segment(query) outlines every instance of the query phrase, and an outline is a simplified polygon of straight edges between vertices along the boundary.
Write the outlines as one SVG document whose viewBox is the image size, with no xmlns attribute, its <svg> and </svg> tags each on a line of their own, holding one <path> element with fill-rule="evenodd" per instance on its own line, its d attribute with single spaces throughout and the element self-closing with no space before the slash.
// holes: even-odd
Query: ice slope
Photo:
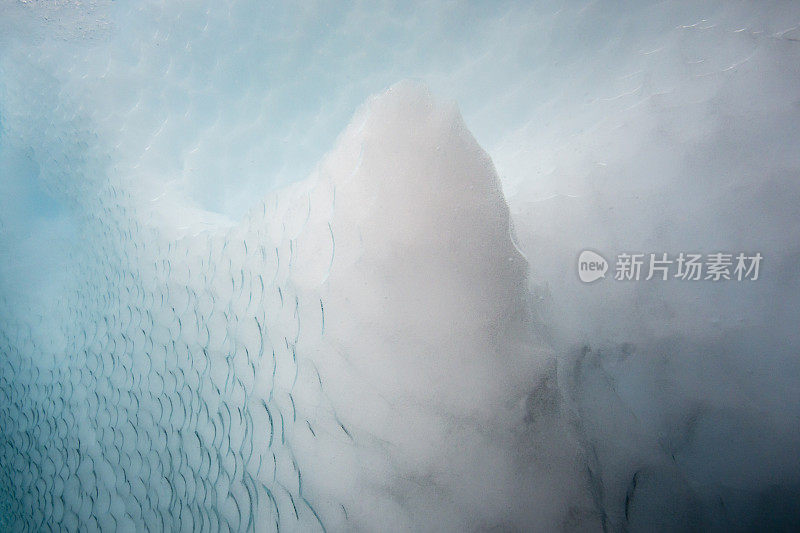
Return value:
<svg viewBox="0 0 800 533">
<path fill-rule="evenodd" d="M 0 23 L 0 346 L 2 526 L 79 529 L 141 527 L 293 529 L 401 529 L 797 529 L 800 468 L 798 335 L 798 99 L 798 4 L 790 2 L 593 2 L 503 3 L 496 7 L 454 2 L 365 9 L 330 3 L 297 10 L 242 1 L 201 3 L 3 2 Z M 765 274 L 757 284 L 598 284 L 587 288 L 573 274 L 575 256 L 587 245 L 606 252 L 721 248 L 764 252 Z M 264 197 L 266 191 L 309 174 L 363 99 L 405 77 L 422 78 L 439 94 L 458 99 L 467 124 L 497 166 L 529 273 L 507 234 L 508 217 L 494 172 L 456 113 L 413 86 L 401 85 L 365 105 L 310 180 Z"/>
<path fill-rule="evenodd" d="M 173 238 L 152 224 L 152 212 L 112 186 L 97 193 L 98 218 L 87 221 L 89 268 L 74 272 L 78 284 L 61 319 L 63 342 L 44 351 L 26 331 L 3 328 L 3 496 L 5 524 L 12 529 L 44 528 L 57 523 L 68 529 L 132 530 L 137 528 L 183 530 L 317 529 L 460 530 L 479 527 L 561 524 L 567 507 L 592 523 L 598 521 L 584 486 L 579 446 L 561 419 L 552 350 L 534 333 L 526 290 L 526 263 L 512 241 L 507 208 L 490 159 L 470 135 L 454 107 L 437 105 L 423 87 L 403 82 L 365 104 L 312 177 L 260 201 L 241 223 Z"/>
</svg>

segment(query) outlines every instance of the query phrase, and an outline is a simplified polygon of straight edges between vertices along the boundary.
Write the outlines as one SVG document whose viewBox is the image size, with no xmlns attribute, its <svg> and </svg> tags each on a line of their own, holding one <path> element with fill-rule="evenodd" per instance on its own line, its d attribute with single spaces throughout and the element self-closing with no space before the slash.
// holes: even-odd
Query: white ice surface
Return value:
<svg viewBox="0 0 800 533">
<path fill-rule="evenodd" d="M 525 529 L 784 528 L 797 524 L 800 477 L 798 315 L 800 8 L 791 2 L 532 3 L 485 6 L 463 3 L 344 8 L 334 3 L 293 10 L 245 2 L 6 2 L 0 5 L 0 526 L 11 529 L 57 524 L 67 529 L 312 529 L 416 530 Z M 585 247 L 603 252 L 760 251 L 765 257 L 761 280 L 752 283 L 618 282 L 579 283 L 574 262 Z"/>
</svg>

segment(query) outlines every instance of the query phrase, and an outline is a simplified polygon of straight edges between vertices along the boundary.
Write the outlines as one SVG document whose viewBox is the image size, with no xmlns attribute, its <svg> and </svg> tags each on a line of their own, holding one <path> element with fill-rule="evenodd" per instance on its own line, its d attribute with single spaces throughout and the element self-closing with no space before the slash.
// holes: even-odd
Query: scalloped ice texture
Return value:
<svg viewBox="0 0 800 533">
<path fill-rule="evenodd" d="M 3 428 L 14 428 L 2 447 L 4 470 L 2 484 L 5 526 L 17 528 L 59 523 L 70 529 L 267 529 L 275 529 L 460 530 L 478 527 L 554 527 L 572 516 L 587 525 L 598 521 L 579 462 L 580 450 L 561 417 L 558 390 L 539 387 L 543 407 L 535 417 L 528 399 L 533 384 L 553 379 L 552 351 L 534 335 L 526 295 L 526 263 L 512 241 L 507 208 L 492 163 L 467 130 L 454 106 L 437 104 L 423 87 L 406 81 L 367 101 L 311 178 L 268 196 L 237 225 L 193 233 L 167 226 L 175 202 L 146 203 L 110 185 L 100 193 L 99 218 L 87 217 L 83 231 L 94 238 L 64 317 L 63 343 L 42 351 L 35 334 L 3 328 L 4 342 L 12 349 L 2 362 Z M 203 213 L 184 205 L 181 225 Z M 38 351 L 53 353 L 52 361 L 35 358 Z"/>
<path fill-rule="evenodd" d="M 539 2 L 408 2 L 371 8 L 316 1 L 311 8 L 249 0 L 166 2 L 158 0 L 17 0 L 0 5 L 0 531 L 53 523 L 71 530 L 145 525 L 149 529 L 313 527 L 315 511 L 331 529 L 522 527 L 625 530 L 797 530 L 800 517 L 800 387 L 800 275 L 799 29 L 800 3 L 672 0 L 617 3 L 570 0 Z M 601 282 L 587 286 L 574 275 L 575 257 L 589 245 L 612 259 L 614 252 L 759 251 L 764 255 L 763 276 L 755 283 Z M 233 223 L 275 187 L 309 175 L 363 99 L 404 77 L 423 78 L 435 93 L 457 100 L 470 128 L 497 166 L 520 248 L 527 256 L 535 320 L 528 313 L 519 257 L 507 239 L 505 207 L 495 205 L 493 172 L 452 111 L 409 86 L 367 105 L 310 180 L 269 196 L 240 224 Z"/>
</svg>

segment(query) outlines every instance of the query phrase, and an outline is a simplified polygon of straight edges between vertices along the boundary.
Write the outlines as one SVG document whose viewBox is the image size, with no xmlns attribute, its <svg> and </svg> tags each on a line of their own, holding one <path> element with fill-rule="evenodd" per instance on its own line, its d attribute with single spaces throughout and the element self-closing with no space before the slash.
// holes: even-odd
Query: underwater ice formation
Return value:
<svg viewBox="0 0 800 533">
<path fill-rule="evenodd" d="M 5 519 L 8 526 L 42 528 L 55 523 L 70 529 L 196 529 L 327 528 L 461 529 L 481 526 L 559 523 L 564 502 L 590 516 L 593 505 L 581 488 L 577 443 L 559 420 L 559 400 L 549 348 L 532 333 L 525 283 L 526 262 L 511 240 L 507 208 L 490 160 L 473 139 L 453 107 L 435 104 L 424 88 L 401 83 L 365 105 L 312 178 L 265 198 L 236 226 L 171 238 L 143 220 L 136 202 L 113 186 L 101 190 L 85 222 L 87 264 L 79 270 L 63 319 L 62 342 L 45 351 L 26 330 L 4 331 L 3 398 Z M 533 498 L 539 482 L 549 486 L 546 498 Z M 561 461 L 536 456 L 542 449 L 559 453 Z M 532 397 L 528 394 L 538 378 L 543 380 Z"/>
<path fill-rule="evenodd" d="M 0 12 L 0 530 L 608 530 L 797 530 L 800 481 L 798 324 L 800 215 L 798 3 L 640 2 L 622 7 L 600 2 L 503 3 L 496 8 L 461 2 L 366 10 L 321 2 L 313 13 L 245 1 L 188 3 L 6 1 Z M 741 250 L 765 254 L 763 277 L 753 283 L 579 283 L 573 261 L 584 246 L 603 251 Z M 435 94 L 457 99 L 464 115 L 414 82 L 394 81 L 422 77 Z"/>
</svg>

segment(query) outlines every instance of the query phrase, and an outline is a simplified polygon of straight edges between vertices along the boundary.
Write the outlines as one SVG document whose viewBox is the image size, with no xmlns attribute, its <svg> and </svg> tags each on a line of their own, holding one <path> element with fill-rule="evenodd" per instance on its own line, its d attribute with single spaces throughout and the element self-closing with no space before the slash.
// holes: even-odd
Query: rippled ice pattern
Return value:
<svg viewBox="0 0 800 533">
<path fill-rule="evenodd" d="M 665 2 L 435 3 L 347 7 L 326 1 L 299 8 L 243 1 L 196 3 L 7 0 L 0 3 L 0 531 L 792 531 L 800 527 L 800 335 L 800 225 L 800 6 L 790 2 Z M 577 254 L 587 247 L 601 252 L 758 251 L 765 256 L 761 280 L 750 283 L 580 283 L 574 271 Z"/>
</svg>

